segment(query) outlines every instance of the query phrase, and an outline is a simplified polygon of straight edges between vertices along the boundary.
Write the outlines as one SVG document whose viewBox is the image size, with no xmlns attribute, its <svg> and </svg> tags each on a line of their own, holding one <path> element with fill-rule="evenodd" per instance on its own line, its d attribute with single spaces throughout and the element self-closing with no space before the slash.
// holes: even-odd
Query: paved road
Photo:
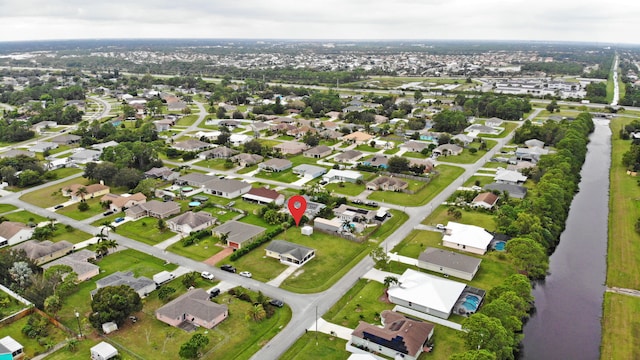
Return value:
<svg viewBox="0 0 640 360">
<path fill-rule="evenodd" d="M 188 133 L 188 132 L 197 130 L 200 124 L 206 117 L 209 114 L 202 103 L 193 100 L 194 104 L 199 108 L 198 118 L 194 123 L 185 129 L 176 133 L 176 135 L 174 135 L 169 139 L 174 139 L 174 140 L 181 136 Z"/>
</svg>

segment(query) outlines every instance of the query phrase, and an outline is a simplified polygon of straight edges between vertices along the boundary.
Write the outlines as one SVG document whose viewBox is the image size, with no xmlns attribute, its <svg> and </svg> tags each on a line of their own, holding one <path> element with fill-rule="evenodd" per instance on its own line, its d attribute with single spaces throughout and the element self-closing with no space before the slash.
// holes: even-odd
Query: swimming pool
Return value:
<svg viewBox="0 0 640 360">
<path fill-rule="evenodd" d="M 505 246 L 506 242 L 503 241 L 499 241 L 495 243 L 494 248 L 495 250 L 499 251 L 503 251 L 505 250 Z"/>
<path fill-rule="evenodd" d="M 465 298 L 464 302 L 461 304 L 467 311 L 471 312 L 475 312 L 479 306 L 480 300 L 478 297 L 471 295 L 467 295 Z"/>
<path fill-rule="evenodd" d="M 190 201 L 188 205 L 191 207 L 196 207 L 201 205 L 202 204 L 198 201 L 192 201 L 191 203 Z"/>
</svg>

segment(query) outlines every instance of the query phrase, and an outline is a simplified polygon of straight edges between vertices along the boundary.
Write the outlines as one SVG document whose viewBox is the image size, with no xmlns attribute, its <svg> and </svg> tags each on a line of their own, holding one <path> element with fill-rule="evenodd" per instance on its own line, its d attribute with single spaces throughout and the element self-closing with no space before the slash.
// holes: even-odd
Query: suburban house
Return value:
<svg viewBox="0 0 640 360">
<path fill-rule="evenodd" d="M 126 272 L 119 271 L 114 273 L 96 281 L 96 288 L 90 292 L 92 299 L 99 289 L 109 286 L 115 286 L 126 285 L 135 290 L 142 299 L 157 288 L 157 284 L 152 279 L 142 276 L 135 278 L 132 271 Z"/>
<path fill-rule="evenodd" d="M 245 134 L 234 134 L 236 133 L 229 135 L 229 141 L 232 146 L 240 146 L 247 143 L 253 139 L 253 137 L 249 135 Z"/>
<path fill-rule="evenodd" d="M 338 162 L 342 162 L 351 163 L 355 164 L 364 154 L 361 152 L 357 150 L 347 150 L 335 156 L 333 159 L 334 160 Z"/>
<path fill-rule="evenodd" d="M 498 196 L 491 192 L 485 192 L 477 195 L 472 201 L 472 205 L 476 207 L 481 207 L 487 209 L 492 209 L 495 205 L 497 202 L 499 198 Z"/>
<path fill-rule="evenodd" d="M 204 187 L 205 184 L 211 181 L 219 179 L 217 177 L 203 174 L 199 173 L 191 173 L 178 177 L 175 181 L 175 185 L 187 185 L 198 188 Z"/>
<path fill-rule="evenodd" d="M 314 219 L 322 209 L 326 207 L 326 205 L 322 203 L 311 201 L 308 196 L 304 196 L 307 201 L 307 206 L 305 211 L 304 214 L 309 219 Z"/>
<path fill-rule="evenodd" d="M 409 158 L 409 166 L 412 167 L 416 166 L 417 167 L 424 166 L 424 173 L 430 173 L 435 168 L 435 164 L 433 160 L 430 158 L 427 159 Z"/>
<path fill-rule="evenodd" d="M 441 156 L 461 155 L 463 148 L 455 144 L 444 144 L 435 148 L 432 152 L 434 155 Z"/>
<path fill-rule="evenodd" d="M 117 146 L 119 143 L 115 141 L 112 140 L 104 143 L 100 143 L 92 145 L 91 144 L 91 148 L 102 152 L 105 149 L 109 147 Z"/>
<path fill-rule="evenodd" d="M 388 160 L 389 160 L 386 156 L 380 155 L 374 155 L 373 157 L 365 159 L 362 161 L 362 165 L 379 168 L 383 169 L 387 169 L 388 167 Z"/>
<path fill-rule="evenodd" d="M 446 319 L 450 316 L 455 305 L 465 289 L 466 285 L 462 283 L 410 269 L 407 269 L 398 280 L 399 284 L 390 286 L 387 292 L 389 301 L 397 305 L 432 315 L 441 318 Z"/>
<path fill-rule="evenodd" d="M 347 346 L 349 350 L 355 353 L 359 353 L 358 349 L 378 354 L 381 354 L 394 359 L 417 360 L 424 350 L 430 351 L 427 345 L 433 334 L 435 326 L 433 324 L 408 318 L 403 315 L 393 311 L 388 310 L 384 310 L 380 315 L 383 328 L 360 320 L 358 327 L 351 333 L 351 342 Z"/>
<path fill-rule="evenodd" d="M 292 162 L 286 159 L 272 158 L 262 163 L 258 164 L 258 169 L 269 172 L 281 172 L 291 168 L 292 166 Z"/>
<path fill-rule="evenodd" d="M 25 250 L 27 257 L 34 261 L 37 265 L 41 265 L 45 263 L 59 258 L 73 251 L 74 245 L 67 241 L 63 240 L 55 243 L 48 240 L 41 241 L 33 240 L 29 240 L 12 247 L 16 250 Z"/>
<path fill-rule="evenodd" d="M 489 126 L 478 124 L 473 124 L 464 129 L 464 132 L 474 134 L 478 134 L 482 133 L 486 134 L 497 135 L 501 133 L 503 129 L 497 129 Z M 473 136 L 475 135 L 470 135 Z"/>
<path fill-rule="evenodd" d="M 188 139 L 188 140 L 177 142 L 172 145 L 172 147 L 178 150 L 183 151 L 187 151 L 191 152 L 196 151 L 201 151 L 207 149 L 212 146 L 210 143 L 203 142 L 199 140 L 193 139 Z"/>
<path fill-rule="evenodd" d="M 484 229 L 478 226 L 462 224 L 454 222 L 448 222 L 443 238 L 443 246 L 476 254 L 483 255 L 486 253 L 488 246 L 493 238 L 493 235 Z"/>
<path fill-rule="evenodd" d="M 258 237 L 265 233 L 266 229 L 262 227 L 231 220 L 233 221 L 228 221 L 212 230 L 213 235 L 220 237 L 226 234 L 227 240 L 227 246 L 236 249 L 240 249 L 245 244 L 249 243 Z"/>
<path fill-rule="evenodd" d="M 278 193 L 277 191 L 262 187 L 260 188 L 251 188 L 246 194 L 242 195 L 242 199 L 246 201 L 254 202 L 260 204 L 266 204 L 273 203 L 281 207 L 284 203 L 285 198 L 283 194 Z"/>
<path fill-rule="evenodd" d="M 492 183 L 482 187 L 486 190 L 491 191 L 507 192 L 508 196 L 515 198 L 522 199 L 526 196 L 527 192 L 527 188 L 522 186 L 510 184 L 502 183 Z"/>
<path fill-rule="evenodd" d="M 37 153 L 41 153 L 52 150 L 58 148 L 59 145 L 55 143 L 43 141 L 44 142 L 39 142 L 32 146 L 28 148 L 29 151 Z"/>
<path fill-rule="evenodd" d="M 357 144 L 357 145 L 362 144 L 368 144 L 368 143 L 374 136 L 363 132 L 357 131 L 343 136 L 342 139 L 344 141 Z"/>
<path fill-rule="evenodd" d="M 516 171 L 503 169 L 498 169 L 494 177 L 494 181 L 498 183 L 517 185 L 524 183 L 527 179 L 527 177 Z"/>
<path fill-rule="evenodd" d="M 0 247 L 7 246 L 7 245 L 11 246 L 30 239 L 33 233 L 34 229 L 20 222 L 5 221 L 0 224 Z"/>
<path fill-rule="evenodd" d="M 40 122 L 35 124 L 30 128 L 33 130 L 38 133 L 42 133 L 45 132 L 50 129 L 58 126 L 57 122 L 55 121 L 42 121 Z"/>
<path fill-rule="evenodd" d="M 204 188 L 204 192 L 211 195 L 214 195 L 230 199 L 238 197 L 250 191 L 251 187 L 251 184 L 242 181 L 229 179 L 217 179 L 205 183 Z"/>
<path fill-rule="evenodd" d="M 200 154 L 200 156 L 204 154 L 206 159 L 214 158 L 215 159 L 225 159 L 230 158 L 235 155 L 239 153 L 237 150 L 232 149 L 225 146 L 220 146 L 210 150 L 206 151 Z"/>
<path fill-rule="evenodd" d="M 77 164 L 85 164 L 89 162 L 95 162 L 99 160 L 101 153 L 100 151 L 88 149 L 82 149 L 79 151 L 74 153 L 70 156 L 68 161 Z"/>
<path fill-rule="evenodd" d="M 227 318 L 229 314 L 227 305 L 222 304 L 218 304 L 209 300 L 209 294 L 204 290 L 199 288 L 195 288 L 182 295 L 156 310 L 156 318 L 159 320 L 172 326 L 179 327 L 184 322 L 210 329 L 214 327 Z"/>
<path fill-rule="evenodd" d="M 170 130 L 172 126 L 174 126 L 176 121 L 172 119 L 164 119 L 160 120 L 152 121 L 155 126 L 157 132 L 168 131 Z"/>
<path fill-rule="evenodd" d="M 303 265 L 315 256 L 315 250 L 301 245 L 282 240 L 272 240 L 269 245 L 265 248 L 266 256 L 281 260 L 279 261 L 286 265 L 301 266 Z"/>
<path fill-rule="evenodd" d="M 10 336 L 6 336 L 0 339 L 0 359 L 5 359 L 9 360 L 14 359 L 20 359 L 24 357 L 24 347 L 14 339 Z"/>
<path fill-rule="evenodd" d="M 539 161 L 541 156 L 549 154 L 549 150 L 538 147 L 517 147 L 515 153 L 515 155 L 518 160 L 529 161 L 535 163 Z"/>
<path fill-rule="evenodd" d="M 319 159 L 327 156 L 331 154 L 332 153 L 332 149 L 328 146 L 324 145 L 319 145 L 308 150 L 304 151 L 303 155 L 306 157 Z"/>
<path fill-rule="evenodd" d="M 495 117 L 492 117 L 492 118 L 485 120 L 485 125 L 491 127 L 498 127 L 502 125 L 503 124 L 503 120 L 499 118 Z"/>
<path fill-rule="evenodd" d="M 169 220 L 166 223 L 171 231 L 189 234 L 192 232 L 201 230 L 213 225 L 216 221 L 216 218 L 212 217 L 212 215 L 206 212 L 201 211 L 199 212 L 188 211 Z"/>
<path fill-rule="evenodd" d="M 179 203 L 171 201 L 166 202 L 155 200 L 150 200 L 152 201 L 139 203 L 125 210 L 126 216 L 136 219 L 146 216 L 162 219 L 166 218 L 172 215 L 180 213 L 181 208 Z"/>
<path fill-rule="evenodd" d="M 238 163 L 238 165 L 242 167 L 246 167 L 254 165 L 263 161 L 264 157 L 260 155 L 256 154 L 242 153 L 231 157 L 231 159 L 234 163 Z"/>
<path fill-rule="evenodd" d="M 473 142 L 476 139 L 473 137 L 469 136 L 465 134 L 457 134 L 453 136 L 452 139 L 459 143 L 460 143 L 465 146 L 466 146 Z"/>
<path fill-rule="evenodd" d="M 273 149 L 280 151 L 280 153 L 287 155 L 296 155 L 300 154 L 309 147 L 305 143 L 295 142 L 284 142 L 277 145 L 273 146 Z"/>
<path fill-rule="evenodd" d="M 359 172 L 350 170 L 343 170 L 331 169 L 328 173 L 323 176 L 323 180 L 327 182 L 337 181 L 338 182 L 344 181 L 354 183 L 358 181 L 363 179 L 363 176 Z"/>
<path fill-rule="evenodd" d="M 89 199 L 107 194 L 110 192 L 110 187 L 102 184 L 92 184 L 88 185 L 76 184 L 72 184 L 67 187 L 62 189 L 62 195 L 67 197 L 71 197 L 71 200 L 75 201 L 79 201 L 83 199 Z M 82 191 L 78 192 L 80 188 L 85 188 L 85 193 L 82 193 Z"/>
<path fill-rule="evenodd" d="M 91 360 L 108 360 L 118 356 L 118 351 L 115 347 L 110 344 L 103 341 L 90 348 Z"/>
<path fill-rule="evenodd" d="M 156 167 L 152 168 L 144 173 L 145 178 L 161 179 L 167 181 L 174 180 L 180 176 L 179 172 L 174 172 L 169 168 L 164 166 L 162 167 Z"/>
<path fill-rule="evenodd" d="M 338 218 L 328 219 L 317 217 L 315 217 L 313 226 L 315 230 L 316 229 L 321 230 L 327 232 L 335 232 L 337 233 L 341 231 L 343 227 L 343 221 Z"/>
<path fill-rule="evenodd" d="M 411 152 L 416 152 L 420 153 L 422 150 L 427 149 L 431 143 L 424 142 L 411 140 L 404 143 L 404 144 L 400 145 L 400 149 L 403 150 Z"/>
<path fill-rule="evenodd" d="M 139 204 L 146 202 L 146 196 L 140 192 L 133 194 L 122 194 L 124 195 L 110 193 L 105 195 L 101 198 L 101 202 L 109 202 L 109 209 L 115 212 L 119 212 Z"/>
<path fill-rule="evenodd" d="M 213 130 L 215 131 L 199 131 L 194 134 L 193 135 L 194 138 L 202 140 L 204 138 L 209 141 L 212 142 L 217 140 L 219 138 L 218 137 L 223 133 L 217 130 Z"/>
<path fill-rule="evenodd" d="M 58 265 L 63 265 L 70 266 L 73 271 L 77 274 L 78 281 L 85 281 L 99 274 L 100 267 L 88 261 L 91 259 L 95 259 L 96 256 L 94 252 L 84 249 L 82 249 L 55 260 L 43 265 L 42 268 L 46 270 L 50 267 Z"/>
<path fill-rule="evenodd" d="M 419 255 L 417 266 L 420 268 L 469 281 L 471 281 L 479 269 L 480 264 L 482 260 L 478 258 L 462 254 L 452 251 L 429 247 Z"/>
<path fill-rule="evenodd" d="M 366 186 L 367 190 L 371 190 L 376 191 L 374 190 L 393 191 L 402 191 L 408 187 L 408 183 L 405 181 L 393 177 L 381 176 L 367 183 Z"/>
<path fill-rule="evenodd" d="M 544 148 L 545 144 L 543 141 L 536 139 L 530 139 L 528 140 L 527 140 L 523 143 L 529 148 Z"/>
<path fill-rule="evenodd" d="M 335 216 L 342 221 L 359 222 L 365 222 L 369 223 L 373 221 L 376 217 L 378 211 L 369 210 L 352 206 L 346 204 L 342 204 L 338 207 L 333 210 Z"/>
<path fill-rule="evenodd" d="M 32 157 L 31 158 L 35 157 L 35 152 L 31 151 L 16 149 L 12 149 L 7 151 L 6 152 L 0 153 L 0 158 L 12 158 L 20 156 Z"/>
<path fill-rule="evenodd" d="M 80 142 L 81 138 L 80 136 L 71 134 L 63 134 L 65 135 L 60 135 L 49 140 L 52 142 L 59 145 L 70 145 L 75 144 Z"/>
<path fill-rule="evenodd" d="M 327 172 L 326 168 L 319 166 L 312 165 L 306 164 L 302 164 L 293 168 L 293 173 L 298 175 L 304 178 L 313 179 L 317 178 L 323 175 Z"/>
</svg>

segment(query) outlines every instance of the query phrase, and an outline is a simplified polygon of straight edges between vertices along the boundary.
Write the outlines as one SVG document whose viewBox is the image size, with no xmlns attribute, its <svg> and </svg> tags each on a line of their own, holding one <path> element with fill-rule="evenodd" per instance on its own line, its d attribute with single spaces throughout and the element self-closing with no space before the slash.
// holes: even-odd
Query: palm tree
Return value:
<svg viewBox="0 0 640 360">
<path fill-rule="evenodd" d="M 87 189 L 83 186 L 79 187 L 81 188 L 78 188 L 74 195 L 81 198 L 81 202 L 85 202 L 85 196 L 89 194 L 88 193 Z"/>
<path fill-rule="evenodd" d="M 108 230 L 116 232 L 116 227 L 112 225 L 109 221 L 103 221 L 101 224 L 101 228 L 100 233 L 95 236 L 98 237 L 98 243 L 104 240 L 108 239 Z M 107 231 L 107 233 L 106 234 L 103 232 Z"/>
<path fill-rule="evenodd" d="M 247 311 L 247 317 L 257 322 L 264 320 L 266 316 L 266 312 L 262 304 L 256 304 Z"/>
</svg>

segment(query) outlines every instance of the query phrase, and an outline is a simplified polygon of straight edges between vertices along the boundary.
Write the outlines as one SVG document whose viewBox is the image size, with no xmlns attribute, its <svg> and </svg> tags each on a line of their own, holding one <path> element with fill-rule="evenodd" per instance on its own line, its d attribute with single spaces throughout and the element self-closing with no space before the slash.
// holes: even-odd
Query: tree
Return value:
<svg viewBox="0 0 640 360">
<path fill-rule="evenodd" d="M 137 193 L 138 192 L 142 193 L 149 198 L 149 197 L 153 197 L 154 194 L 160 182 L 158 179 L 148 178 L 149 179 L 144 179 L 138 182 L 137 186 L 133 189 L 133 192 Z"/>
<path fill-rule="evenodd" d="M 512 360 L 514 358 L 513 349 L 513 338 L 502 325 L 498 319 L 489 317 L 481 313 L 476 313 L 464 320 L 463 319 L 462 328 L 465 332 L 462 335 L 465 341 L 467 348 L 471 350 L 478 350 L 485 349 L 496 354 L 496 359 L 508 359 Z"/>
<path fill-rule="evenodd" d="M 182 344 L 180 349 L 179 354 L 182 358 L 193 359 L 197 358 L 200 349 L 206 346 L 209 342 L 209 338 L 202 334 L 194 334 L 187 342 Z"/>
<path fill-rule="evenodd" d="M 507 252 L 512 258 L 516 268 L 526 273 L 531 279 L 540 279 L 545 277 L 548 269 L 548 257 L 542 245 L 532 239 L 531 238 L 515 238 L 508 241 L 505 248 Z"/>
<path fill-rule="evenodd" d="M 262 304 L 256 304 L 250 308 L 247 312 L 247 318 L 252 320 L 256 322 L 259 322 L 265 319 L 266 315 L 266 313 Z"/>
<path fill-rule="evenodd" d="M 244 150 L 246 153 L 255 154 L 261 154 L 263 149 L 261 143 L 257 140 L 254 139 L 244 144 Z"/>
<path fill-rule="evenodd" d="M 386 290 L 385 291 L 389 289 L 392 285 L 400 285 L 399 279 L 397 277 L 393 276 L 388 276 L 384 278 L 384 282 L 383 283 Z"/>
<path fill-rule="evenodd" d="M 164 232 L 167 228 L 167 226 L 165 220 L 160 218 L 157 223 L 157 228 L 161 231 L 159 232 Z"/>
<path fill-rule="evenodd" d="M 163 301 L 165 301 L 169 299 L 172 295 L 172 294 L 176 292 L 176 289 L 172 287 L 168 286 L 162 286 L 158 292 L 158 298 Z"/>
<path fill-rule="evenodd" d="M 58 296 L 54 294 L 46 298 L 44 304 L 45 311 L 52 314 L 56 317 L 57 312 L 62 308 L 62 302 L 59 296 Z"/>
<path fill-rule="evenodd" d="M 84 198 L 78 205 L 78 210 L 82 212 L 84 212 L 90 209 L 90 205 L 84 201 Z"/>
<path fill-rule="evenodd" d="M 76 191 L 74 195 L 81 198 L 81 202 L 85 202 L 85 196 L 89 194 L 88 193 L 87 189 L 83 186 L 80 186 Z"/>
<path fill-rule="evenodd" d="M 433 117 L 434 124 L 433 125 L 433 130 L 440 132 L 446 132 L 454 134 L 457 134 L 461 132 L 468 126 L 468 122 L 464 112 L 456 111 L 444 110 Z"/>
<path fill-rule="evenodd" d="M 183 285 L 187 288 L 196 286 L 196 281 L 198 277 L 198 273 L 196 272 L 190 272 L 188 273 L 187 273 L 183 276 L 181 281 Z"/>
<path fill-rule="evenodd" d="M 129 315 L 135 312 L 141 311 L 142 307 L 142 302 L 140 297 L 134 289 L 127 285 L 122 285 L 118 286 L 108 286 L 98 289 L 91 302 L 92 313 L 89 317 L 90 322 L 95 329 L 100 329 L 102 324 L 106 322 L 113 321 L 120 325 L 122 325 Z"/>
<path fill-rule="evenodd" d="M 398 156 L 394 156 L 388 159 L 388 171 L 394 173 L 402 173 L 408 171 L 410 166 L 410 162 L 408 158 Z"/>
<path fill-rule="evenodd" d="M 375 263 L 375 267 L 384 269 L 387 265 L 390 259 L 390 258 L 383 248 L 379 247 L 375 247 L 371 252 L 369 255 L 373 260 Z"/>
<path fill-rule="evenodd" d="M 12 264 L 14 265 L 9 269 L 9 274 L 14 283 L 19 287 L 23 289 L 29 286 L 31 282 L 31 275 L 34 273 L 28 262 L 23 261 L 19 261 Z"/>
<path fill-rule="evenodd" d="M 493 353 L 485 349 L 481 349 L 477 350 L 469 350 L 462 353 L 453 354 L 448 360 L 496 360 L 496 355 Z"/>
</svg>

